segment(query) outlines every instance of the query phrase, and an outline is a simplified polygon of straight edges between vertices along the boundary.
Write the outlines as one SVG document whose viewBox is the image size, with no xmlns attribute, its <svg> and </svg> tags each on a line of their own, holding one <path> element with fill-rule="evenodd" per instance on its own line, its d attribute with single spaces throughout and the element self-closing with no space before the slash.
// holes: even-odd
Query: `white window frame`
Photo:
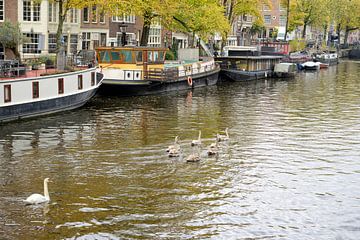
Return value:
<svg viewBox="0 0 360 240">
<path fill-rule="evenodd" d="M 83 7 L 82 16 L 82 22 L 87 23 L 89 23 L 90 14 L 89 13 L 89 7 L 85 7 L 84 9 Z M 85 15 L 85 8 L 87 11 L 87 18 L 86 21 L 84 17 Z"/>
<path fill-rule="evenodd" d="M 57 23 L 58 21 L 58 4 L 56 3 L 49 3 L 48 15 L 49 21 L 49 22 L 53 23 Z"/>
<path fill-rule="evenodd" d="M 280 15 L 279 18 L 279 26 L 286 26 L 286 15 Z"/>
<path fill-rule="evenodd" d="M 0 22 L 3 22 L 5 19 L 5 5 L 4 0 L 0 0 Z"/>
<path fill-rule="evenodd" d="M 41 3 L 34 3 L 34 1 L 32 0 L 23 0 L 23 10 L 22 8 L 23 20 L 25 22 L 40 22 L 41 20 Z M 26 12 L 29 15 L 26 15 L 26 19 L 25 20 L 25 3 L 30 4 L 28 7 L 30 8 Z M 36 10 L 38 11 L 35 11 Z"/>
<path fill-rule="evenodd" d="M 97 6 L 95 5 L 91 7 L 91 15 L 90 13 L 91 19 L 91 23 L 97 23 Z"/>
<path fill-rule="evenodd" d="M 31 42 L 24 43 L 23 46 L 23 53 L 27 54 L 28 53 L 33 54 L 37 54 L 41 53 L 40 46 L 39 47 L 40 39 L 40 33 L 36 33 L 28 32 L 27 33 L 23 33 L 30 39 Z M 36 34 L 37 38 L 33 38 Z M 28 36 L 29 34 L 34 36 Z M 35 42 L 32 41 L 34 40 Z M 32 46 L 34 47 L 31 47 Z"/>
<path fill-rule="evenodd" d="M 130 15 L 123 14 L 122 16 L 113 16 L 112 18 L 112 22 L 119 23 L 131 23 L 135 24 L 136 18 L 136 16 L 132 14 Z"/>
<path fill-rule="evenodd" d="M 158 25 L 151 25 L 149 32 L 148 45 L 154 47 L 160 47 L 162 42 L 161 41 L 161 27 Z"/>
<path fill-rule="evenodd" d="M 271 24 L 271 19 L 272 21 L 271 15 L 264 15 L 264 23 L 267 24 Z M 268 16 L 268 18 L 265 17 Z M 265 20 L 269 19 L 268 20 L 268 21 Z"/>
</svg>

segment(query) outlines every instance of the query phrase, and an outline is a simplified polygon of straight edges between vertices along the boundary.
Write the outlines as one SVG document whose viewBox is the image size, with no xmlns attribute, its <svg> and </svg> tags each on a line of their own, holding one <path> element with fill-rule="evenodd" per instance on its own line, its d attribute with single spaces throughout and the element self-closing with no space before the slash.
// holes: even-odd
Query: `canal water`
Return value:
<svg viewBox="0 0 360 240">
<path fill-rule="evenodd" d="M 81 109 L 45 117 L 11 123 L 0 126 L 0 239 L 338 239 L 360 239 L 360 63 L 346 61 L 325 71 L 300 73 L 294 80 L 269 80 L 247 83 L 223 83 L 217 86 L 185 92 L 156 96 L 123 98 L 97 97 Z M 46 176 L 51 179 L 49 186 L 51 201 L 48 205 L 25 206 L 22 200 L 33 193 L 43 193 L 43 180 Z M 219 144 L 219 154 L 214 157 L 207 157 L 206 148 L 214 141 L 216 133 L 222 133 L 228 126 L 230 141 Z M 175 136 L 179 136 L 182 153 L 179 158 L 169 158 L 165 150 L 172 143 Z M 193 152 L 201 153 L 201 161 L 197 163 L 186 163 L 185 158 Z M 202 131 L 202 148 L 192 148 L 189 143 L 198 136 L 198 130 Z"/>
</svg>

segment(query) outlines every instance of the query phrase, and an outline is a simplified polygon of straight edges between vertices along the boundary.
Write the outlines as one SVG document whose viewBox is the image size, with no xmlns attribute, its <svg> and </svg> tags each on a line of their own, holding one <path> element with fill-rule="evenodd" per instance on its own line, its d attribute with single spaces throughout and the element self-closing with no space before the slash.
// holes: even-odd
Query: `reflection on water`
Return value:
<svg viewBox="0 0 360 240">
<path fill-rule="evenodd" d="M 321 72 L 301 73 L 296 79 L 287 81 L 271 80 L 249 83 L 227 83 L 187 93 L 183 92 L 157 96 L 121 98 L 97 97 L 82 109 L 41 118 L 0 125 L 0 236 L 11 239 L 107 239 L 137 238 L 142 239 L 173 238 L 262 239 L 360 239 L 360 200 L 359 194 L 360 167 L 358 163 L 360 148 L 360 92 L 360 63 L 346 62 Z M 32 193 L 43 193 L 42 185 L 44 177 L 49 177 L 53 182 L 49 184 L 51 203 L 47 205 L 25 206 L 21 201 Z M 206 148 L 214 141 L 216 133 L 223 131 L 228 126 L 231 141 L 219 144 L 219 157 L 206 157 Z M 202 130 L 203 145 L 200 149 L 201 162 L 187 165 L 185 157 L 195 151 L 190 145 L 191 139 L 197 139 L 198 130 Z M 169 158 L 165 151 L 176 135 L 180 136 L 180 144 L 183 151 L 179 158 Z"/>
</svg>

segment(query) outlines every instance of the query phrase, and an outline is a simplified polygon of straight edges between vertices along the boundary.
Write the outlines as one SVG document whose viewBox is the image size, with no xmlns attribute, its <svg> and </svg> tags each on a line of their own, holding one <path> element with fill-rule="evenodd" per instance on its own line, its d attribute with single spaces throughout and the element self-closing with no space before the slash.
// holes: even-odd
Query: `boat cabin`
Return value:
<svg viewBox="0 0 360 240">
<path fill-rule="evenodd" d="M 122 64 L 141 65 L 145 64 L 150 65 L 163 65 L 165 60 L 166 49 L 164 48 L 135 47 L 118 47 L 114 48 L 110 47 L 100 47 L 96 49 L 97 55 L 97 60 L 100 66 L 106 66 L 109 64 Z"/>
<path fill-rule="evenodd" d="M 221 69 L 231 69 L 243 71 L 256 71 L 273 70 L 275 64 L 279 63 L 283 56 L 273 56 L 265 55 L 267 56 L 261 55 L 261 51 L 258 51 L 257 47 L 232 46 L 231 46 L 229 46 L 224 48 L 224 56 L 217 57 L 216 61 L 220 63 Z"/>
</svg>

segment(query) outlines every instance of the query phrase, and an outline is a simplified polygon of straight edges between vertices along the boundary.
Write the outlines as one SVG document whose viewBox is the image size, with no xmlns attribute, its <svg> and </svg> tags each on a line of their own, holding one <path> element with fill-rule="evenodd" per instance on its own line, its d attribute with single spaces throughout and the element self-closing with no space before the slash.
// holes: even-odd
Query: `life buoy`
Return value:
<svg viewBox="0 0 360 240">
<path fill-rule="evenodd" d="M 191 77 L 189 76 L 187 79 L 188 85 L 191 86 L 193 85 L 193 82 Z"/>
</svg>

